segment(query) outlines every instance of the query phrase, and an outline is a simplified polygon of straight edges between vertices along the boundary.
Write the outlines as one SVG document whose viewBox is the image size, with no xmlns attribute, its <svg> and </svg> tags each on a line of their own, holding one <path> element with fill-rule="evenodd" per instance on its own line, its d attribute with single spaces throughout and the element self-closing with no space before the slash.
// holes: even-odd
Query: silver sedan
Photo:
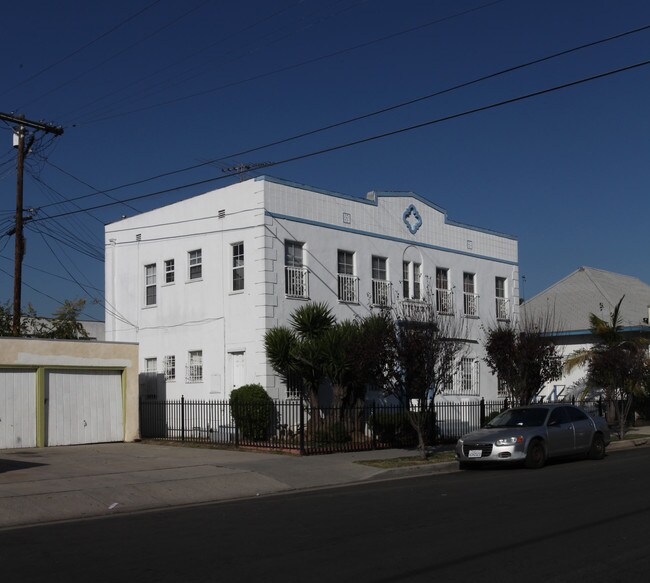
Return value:
<svg viewBox="0 0 650 583">
<path fill-rule="evenodd" d="M 480 462 L 523 462 L 528 468 L 542 468 L 549 458 L 577 455 L 587 456 L 591 459 L 602 459 L 605 455 L 605 450 L 610 441 L 610 432 L 606 422 L 603 418 L 591 416 L 576 406 L 565 404 L 536 404 L 506 410 L 493 419 L 483 428 L 465 435 L 457 441 L 456 456 L 461 468 Z"/>
</svg>

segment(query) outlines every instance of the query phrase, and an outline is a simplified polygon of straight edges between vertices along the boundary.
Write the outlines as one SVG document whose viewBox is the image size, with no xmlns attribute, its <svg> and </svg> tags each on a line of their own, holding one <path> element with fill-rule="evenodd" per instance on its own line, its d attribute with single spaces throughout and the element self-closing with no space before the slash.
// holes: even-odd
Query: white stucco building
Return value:
<svg viewBox="0 0 650 583">
<path fill-rule="evenodd" d="M 262 177 L 222 188 L 108 225 L 105 230 L 106 258 L 106 339 L 140 343 L 141 371 L 157 372 L 166 379 L 166 398 L 227 399 L 232 388 L 259 381 L 274 398 L 287 398 L 287 389 L 266 362 L 263 339 L 268 328 L 286 323 L 290 314 L 307 300 L 327 302 L 340 320 L 370 313 L 374 306 L 407 299 L 417 304 L 426 285 L 436 289 L 436 308 L 442 312 L 458 311 L 468 319 L 472 341 L 453 389 L 446 391 L 449 396 L 497 398 L 497 383 L 482 360 L 481 325 L 513 317 L 518 307 L 518 247 L 515 238 L 450 221 L 443 210 L 412 192 L 372 192 L 362 199 L 267 177 Z"/>
</svg>

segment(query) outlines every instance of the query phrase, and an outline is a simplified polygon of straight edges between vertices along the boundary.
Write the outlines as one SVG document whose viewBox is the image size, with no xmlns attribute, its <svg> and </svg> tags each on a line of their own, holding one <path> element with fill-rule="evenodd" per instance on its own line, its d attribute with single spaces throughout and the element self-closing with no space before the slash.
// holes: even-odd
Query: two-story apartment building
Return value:
<svg viewBox="0 0 650 583">
<path fill-rule="evenodd" d="M 425 289 L 434 290 L 435 310 L 467 318 L 470 341 L 454 386 L 446 389 L 447 396 L 495 398 L 498 384 L 482 361 L 481 325 L 512 318 L 518 308 L 518 250 L 515 238 L 450 221 L 444 210 L 412 192 L 370 192 L 365 198 L 353 197 L 267 177 L 261 177 L 209 192 L 111 224 L 106 227 L 106 339 L 139 342 L 142 372 L 156 372 L 166 381 L 166 398 L 227 399 L 232 388 L 259 381 L 274 399 L 293 396 L 266 362 L 263 334 L 272 327 L 287 323 L 291 312 L 308 300 L 328 303 L 339 319 L 352 318 L 398 301 L 416 304 L 425 298 Z"/>
</svg>

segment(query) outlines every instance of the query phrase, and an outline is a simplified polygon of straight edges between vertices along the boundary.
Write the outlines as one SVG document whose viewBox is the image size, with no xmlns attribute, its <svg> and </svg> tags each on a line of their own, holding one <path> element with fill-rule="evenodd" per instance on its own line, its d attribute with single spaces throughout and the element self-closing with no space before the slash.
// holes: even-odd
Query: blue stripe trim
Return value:
<svg viewBox="0 0 650 583">
<path fill-rule="evenodd" d="M 444 223 L 447 225 L 469 229 L 475 231 L 493 235 L 516 241 L 518 241 L 518 237 L 496 231 L 459 222 L 448 219 L 447 211 L 429 200 L 411 191 L 370 191 L 374 198 L 368 199 L 344 194 L 281 179 L 265 175 L 254 178 L 255 181 L 265 181 L 280 185 L 291 187 L 307 191 L 343 199 L 367 205 L 378 206 L 378 200 L 380 197 L 395 198 L 413 198 L 444 215 Z"/>
<path fill-rule="evenodd" d="M 518 266 L 518 262 L 462 251 L 396 237 L 349 228 L 291 216 L 274 213 L 266 210 L 265 215 L 275 219 L 279 219 L 340 231 L 392 241 L 414 246 L 435 250 L 457 254 L 474 258 L 491 260 L 500 263 L 513 266 Z"/>
</svg>

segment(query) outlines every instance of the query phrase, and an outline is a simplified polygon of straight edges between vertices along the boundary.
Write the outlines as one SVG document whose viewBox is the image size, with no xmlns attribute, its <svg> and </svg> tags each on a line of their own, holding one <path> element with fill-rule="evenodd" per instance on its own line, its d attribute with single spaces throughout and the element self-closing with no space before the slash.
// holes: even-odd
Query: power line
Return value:
<svg viewBox="0 0 650 583">
<path fill-rule="evenodd" d="M 530 99 L 618 74 L 649 65 L 650 60 L 644 61 L 591 76 L 494 103 L 442 117 L 356 140 L 268 163 L 269 167 L 277 166 L 317 156 L 412 131 L 451 120 L 457 119 Z M 124 199 L 120 203 L 135 201 L 188 188 L 220 181 L 237 175 L 230 174 L 211 178 Z M 119 203 L 113 202 L 51 216 L 48 218 L 53 219 L 79 213 L 109 207 Z M 31 222 L 47 220 L 37 218 Z"/>
<path fill-rule="evenodd" d="M 403 102 L 364 114 L 278 140 L 244 150 L 215 159 L 203 161 L 201 163 L 177 169 L 150 177 L 127 183 L 101 191 L 104 194 L 163 178 L 197 169 L 230 158 L 235 158 L 313 135 L 402 108 L 421 102 L 513 72 L 520 70 L 588 48 L 609 42 L 650 29 L 650 23 L 643 26 L 564 50 L 530 61 L 500 70 L 441 90 Z M 68 199 L 70 201 L 76 201 L 96 195 L 87 194 Z M 53 205 L 45 205 L 40 208 L 45 208 Z"/>
</svg>

